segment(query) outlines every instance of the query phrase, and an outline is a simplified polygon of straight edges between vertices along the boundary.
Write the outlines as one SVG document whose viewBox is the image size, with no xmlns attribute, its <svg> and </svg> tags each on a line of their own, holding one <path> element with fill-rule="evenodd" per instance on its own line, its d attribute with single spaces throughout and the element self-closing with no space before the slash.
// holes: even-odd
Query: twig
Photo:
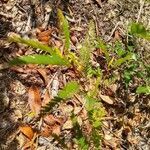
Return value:
<svg viewBox="0 0 150 150">
<path fill-rule="evenodd" d="M 102 122 L 104 120 L 117 120 L 117 118 L 111 117 L 103 117 L 101 118 Z"/>
<path fill-rule="evenodd" d="M 12 19 L 14 17 L 11 15 L 9 15 L 2 12 L 0 12 L 0 16 L 2 16 L 8 19 Z"/>
<path fill-rule="evenodd" d="M 51 79 L 48 83 L 46 87 L 43 91 L 42 96 L 45 95 L 46 92 L 49 88 L 54 79 L 60 72 L 60 70 L 58 70 L 58 72 L 57 70 Z"/>
<path fill-rule="evenodd" d="M 98 4 L 101 8 L 102 7 L 102 3 L 101 0 L 95 0 Z"/>
<path fill-rule="evenodd" d="M 79 111 L 75 114 L 76 116 L 82 111 L 86 104 L 86 98 L 84 102 L 82 102 L 82 101 L 76 94 L 74 95 L 77 100 L 82 104 L 82 106 Z"/>
<path fill-rule="evenodd" d="M 143 9 L 145 2 L 146 1 L 142 0 L 140 2 L 140 7 L 138 15 L 136 22 L 138 23 Z"/>
<path fill-rule="evenodd" d="M 117 22 L 117 23 L 111 33 L 107 41 L 110 41 L 112 36 L 113 36 L 114 33 L 118 26 L 119 26 L 120 22 Z"/>
<path fill-rule="evenodd" d="M 121 140 L 121 141 L 125 141 L 122 139 L 112 131 L 105 125 L 102 123 L 103 125 L 102 126 L 112 134 L 117 138 Z"/>
</svg>

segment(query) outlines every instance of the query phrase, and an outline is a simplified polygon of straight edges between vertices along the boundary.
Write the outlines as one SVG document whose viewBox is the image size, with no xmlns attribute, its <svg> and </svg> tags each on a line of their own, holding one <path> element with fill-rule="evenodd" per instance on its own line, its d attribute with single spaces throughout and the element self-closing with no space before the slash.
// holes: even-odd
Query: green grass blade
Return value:
<svg viewBox="0 0 150 150">
<path fill-rule="evenodd" d="M 21 38 L 22 37 L 15 35 L 13 35 L 9 37 L 9 41 L 20 43 L 24 44 L 28 46 L 31 46 L 33 48 L 39 49 L 50 53 L 51 55 L 55 53 L 56 53 L 54 49 L 55 48 L 52 48 L 44 44 L 43 44 L 40 42 L 36 40 L 31 39 L 27 39 Z"/>
<path fill-rule="evenodd" d="M 10 65 L 14 65 L 29 64 L 40 64 L 49 65 L 47 64 L 56 65 L 61 65 L 68 66 L 69 64 L 68 60 L 66 60 L 66 59 L 59 56 L 60 55 L 54 54 L 56 55 L 35 55 L 23 56 L 15 58 L 9 62 Z"/>
<path fill-rule="evenodd" d="M 65 51 L 68 55 L 68 53 L 70 46 L 70 37 L 69 24 L 67 20 L 64 16 L 61 10 L 59 8 L 57 14 L 58 15 L 59 27 L 62 32 L 63 32 L 65 39 Z"/>
<path fill-rule="evenodd" d="M 58 92 L 58 97 L 65 99 L 71 98 L 71 97 L 79 91 L 79 84 L 75 81 L 71 81 L 73 82 L 68 82 L 64 88 Z"/>
</svg>

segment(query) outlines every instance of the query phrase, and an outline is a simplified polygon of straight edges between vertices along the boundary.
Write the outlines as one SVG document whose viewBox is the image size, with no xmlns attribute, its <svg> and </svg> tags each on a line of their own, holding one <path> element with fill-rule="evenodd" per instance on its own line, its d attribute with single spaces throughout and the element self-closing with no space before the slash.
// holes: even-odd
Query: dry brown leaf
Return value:
<svg viewBox="0 0 150 150">
<path fill-rule="evenodd" d="M 27 125 L 23 125 L 25 126 L 20 126 L 19 129 L 23 134 L 31 140 L 33 138 L 34 134 L 34 133 L 31 127 Z"/>
<path fill-rule="evenodd" d="M 78 42 L 78 40 L 76 36 L 71 36 L 71 40 L 74 45 Z"/>
<path fill-rule="evenodd" d="M 41 76 L 46 86 L 48 83 L 48 77 L 46 71 L 46 69 L 37 69 L 38 72 Z"/>
<path fill-rule="evenodd" d="M 121 40 L 121 38 L 120 34 L 118 30 L 116 30 L 114 34 L 114 40 L 116 41 L 117 40 Z"/>
<path fill-rule="evenodd" d="M 52 134 L 59 136 L 61 132 L 61 126 L 57 124 L 55 124 L 52 128 Z"/>
<path fill-rule="evenodd" d="M 59 48 L 63 45 L 61 41 L 57 40 L 54 40 L 54 43 L 57 48 Z"/>
<path fill-rule="evenodd" d="M 46 91 L 42 97 L 43 98 L 42 102 L 42 106 L 46 106 L 46 104 L 48 104 L 51 100 L 52 99 L 48 91 Z"/>
<path fill-rule="evenodd" d="M 70 119 L 66 121 L 63 125 L 62 130 L 67 130 L 73 128 L 73 124 L 71 120 L 71 117 Z"/>
<path fill-rule="evenodd" d="M 108 96 L 100 94 L 100 98 L 105 102 L 111 105 L 114 103 L 113 99 Z"/>
<path fill-rule="evenodd" d="M 50 36 L 52 32 L 52 30 L 48 29 L 50 30 L 48 30 L 41 32 L 38 33 L 38 37 L 37 37 L 39 41 L 44 42 L 42 43 L 48 44 L 50 39 Z"/>
<path fill-rule="evenodd" d="M 46 124 L 50 126 L 55 124 L 57 122 L 55 121 L 59 121 L 52 115 L 48 115 L 43 118 L 43 119 Z"/>
<path fill-rule="evenodd" d="M 47 137 L 51 136 L 53 134 L 60 135 L 62 124 L 64 123 L 64 119 L 60 118 L 56 118 L 52 115 L 49 115 L 45 116 L 43 120 L 43 124 L 41 130 L 41 135 Z"/>
<path fill-rule="evenodd" d="M 41 129 L 41 135 L 44 137 L 50 137 L 48 136 L 52 135 L 52 127 L 45 124 L 44 125 Z"/>
<path fill-rule="evenodd" d="M 28 95 L 28 101 L 30 108 L 31 109 L 34 114 L 35 112 L 35 115 L 38 115 L 40 112 L 42 103 L 41 102 L 40 92 L 38 88 L 36 86 L 32 86 L 29 88 Z"/>
<path fill-rule="evenodd" d="M 118 87 L 117 84 L 113 84 L 108 87 L 111 89 L 115 94 L 116 92 Z"/>
</svg>

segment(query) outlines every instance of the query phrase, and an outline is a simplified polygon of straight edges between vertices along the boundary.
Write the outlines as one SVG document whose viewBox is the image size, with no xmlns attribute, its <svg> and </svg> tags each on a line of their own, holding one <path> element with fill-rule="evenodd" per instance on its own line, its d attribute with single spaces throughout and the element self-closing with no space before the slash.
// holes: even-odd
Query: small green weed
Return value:
<svg viewBox="0 0 150 150">
<path fill-rule="evenodd" d="M 150 86 L 139 86 L 136 91 L 137 94 L 150 94 Z"/>
<path fill-rule="evenodd" d="M 145 28 L 143 24 L 139 23 L 131 23 L 129 31 L 130 34 L 135 36 L 138 37 L 143 38 L 149 40 L 150 40 L 150 31 Z"/>
</svg>

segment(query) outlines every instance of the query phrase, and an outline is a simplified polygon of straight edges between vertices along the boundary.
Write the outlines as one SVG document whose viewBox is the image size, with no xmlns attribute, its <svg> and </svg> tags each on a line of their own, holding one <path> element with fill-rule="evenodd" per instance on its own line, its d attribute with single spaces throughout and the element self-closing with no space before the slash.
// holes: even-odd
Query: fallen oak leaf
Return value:
<svg viewBox="0 0 150 150">
<path fill-rule="evenodd" d="M 32 139 L 34 136 L 34 132 L 30 126 L 26 125 L 22 126 L 20 126 L 19 129 L 28 139 L 32 140 Z"/>
<path fill-rule="evenodd" d="M 108 96 L 100 94 L 100 98 L 105 102 L 111 105 L 114 103 L 113 99 Z"/>
<path fill-rule="evenodd" d="M 38 88 L 36 86 L 32 86 L 29 88 L 28 95 L 28 101 L 30 108 L 31 109 L 34 114 L 35 112 L 36 117 L 40 112 L 42 103 L 41 102 L 40 92 Z"/>
</svg>

